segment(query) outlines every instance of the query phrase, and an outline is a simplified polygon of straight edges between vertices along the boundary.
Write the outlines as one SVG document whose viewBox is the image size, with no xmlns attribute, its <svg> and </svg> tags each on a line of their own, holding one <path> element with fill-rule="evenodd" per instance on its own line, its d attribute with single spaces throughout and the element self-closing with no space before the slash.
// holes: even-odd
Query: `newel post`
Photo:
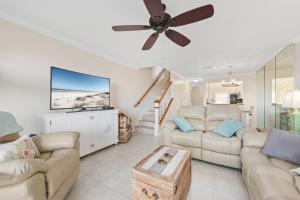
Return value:
<svg viewBox="0 0 300 200">
<path fill-rule="evenodd" d="M 154 130 L 154 136 L 159 136 L 159 131 L 160 115 L 160 104 L 159 100 L 155 100 L 157 101 L 154 101 L 155 115 Z"/>
</svg>

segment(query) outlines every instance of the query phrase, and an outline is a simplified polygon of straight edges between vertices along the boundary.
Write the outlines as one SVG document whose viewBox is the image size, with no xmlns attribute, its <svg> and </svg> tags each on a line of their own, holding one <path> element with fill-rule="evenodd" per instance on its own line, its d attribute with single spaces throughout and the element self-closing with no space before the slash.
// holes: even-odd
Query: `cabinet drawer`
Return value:
<svg viewBox="0 0 300 200">
<path fill-rule="evenodd" d="M 172 194 L 157 188 L 144 183 L 133 179 L 132 188 L 132 200 L 171 200 L 172 198 Z"/>
</svg>

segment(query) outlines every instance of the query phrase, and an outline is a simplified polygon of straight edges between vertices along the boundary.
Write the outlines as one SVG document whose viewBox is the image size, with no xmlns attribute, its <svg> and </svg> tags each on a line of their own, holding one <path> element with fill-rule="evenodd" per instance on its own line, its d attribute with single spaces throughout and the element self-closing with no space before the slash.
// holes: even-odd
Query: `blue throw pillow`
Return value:
<svg viewBox="0 0 300 200">
<path fill-rule="evenodd" d="M 231 119 L 226 119 L 220 123 L 213 131 L 213 133 L 220 135 L 224 137 L 228 138 L 232 136 L 240 129 L 244 127 L 244 123 L 240 121 L 236 121 Z"/>
<path fill-rule="evenodd" d="M 176 125 L 181 131 L 185 132 L 192 131 L 193 129 L 192 125 L 183 117 L 177 117 L 173 118 L 173 120 Z"/>
</svg>

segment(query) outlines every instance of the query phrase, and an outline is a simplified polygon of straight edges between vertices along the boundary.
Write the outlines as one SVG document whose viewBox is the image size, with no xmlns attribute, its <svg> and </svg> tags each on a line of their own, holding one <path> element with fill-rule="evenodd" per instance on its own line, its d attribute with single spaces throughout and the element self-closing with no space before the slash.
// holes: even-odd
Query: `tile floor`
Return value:
<svg viewBox="0 0 300 200">
<path fill-rule="evenodd" d="M 119 144 L 94 153 L 81 159 L 81 168 L 79 177 L 75 185 L 67 197 L 66 200 L 129 200 L 131 188 L 130 175 L 131 167 L 161 144 L 161 140 L 150 135 L 140 134 L 134 134 L 130 141 L 126 144 Z M 192 165 L 192 185 L 188 196 L 188 200 L 248 200 L 249 198 L 239 170 L 229 168 L 203 162 L 197 160 L 193 160 Z"/>
</svg>

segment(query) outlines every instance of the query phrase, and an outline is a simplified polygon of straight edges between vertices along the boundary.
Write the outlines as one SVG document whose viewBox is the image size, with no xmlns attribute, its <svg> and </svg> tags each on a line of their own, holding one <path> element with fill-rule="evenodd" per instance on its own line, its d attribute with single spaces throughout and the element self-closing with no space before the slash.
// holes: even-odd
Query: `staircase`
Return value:
<svg viewBox="0 0 300 200">
<path fill-rule="evenodd" d="M 154 134 L 155 115 L 155 114 L 153 106 L 152 108 L 150 108 L 145 112 L 144 112 L 141 120 L 139 120 L 135 128 L 135 131 L 139 133 Z"/>
<path fill-rule="evenodd" d="M 146 92 L 139 100 L 135 105 L 135 107 L 139 106 L 147 95 L 149 99 L 149 103 L 145 105 L 145 108 L 138 122 L 135 127 L 135 131 L 138 133 L 142 133 L 156 135 L 157 135 L 158 130 L 154 127 L 158 127 L 162 122 L 170 106 L 170 102 L 172 103 L 173 100 L 172 95 L 171 84 L 172 86 L 172 81 L 170 81 L 170 72 L 164 69 L 156 78 L 154 82 Z M 160 78 L 160 85 L 156 85 L 156 83 Z M 158 88 L 151 90 L 154 86 Z"/>
</svg>

